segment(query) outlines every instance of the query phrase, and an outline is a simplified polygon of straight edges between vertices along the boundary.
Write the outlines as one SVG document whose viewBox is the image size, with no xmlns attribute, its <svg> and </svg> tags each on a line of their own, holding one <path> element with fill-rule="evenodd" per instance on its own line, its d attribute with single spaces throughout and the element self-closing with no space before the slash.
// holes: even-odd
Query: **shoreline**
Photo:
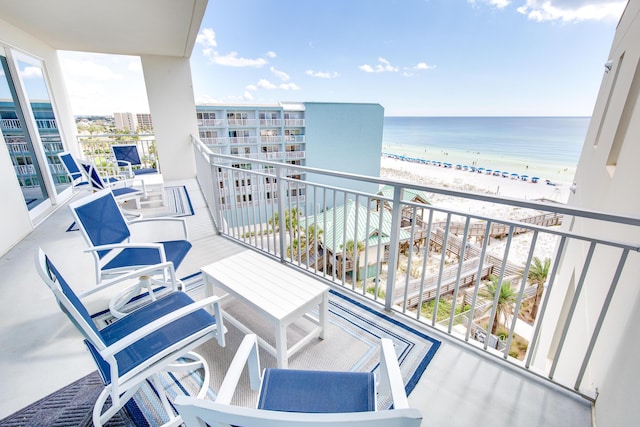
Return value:
<svg viewBox="0 0 640 427">
<path fill-rule="evenodd" d="M 428 161 L 433 161 L 452 164 L 454 170 L 457 165 L 503 171 L 520 175 L 528 175 L 529 178 L 538 177 L 543 184 L 548 180 L 555 184 L 570 186 L 574 178 L 577 165 L 569 165 L 551 162 L 541 163 L 526 159 L 511 157 L 506 155 L 451 149 L 442 149 L 428 146 L 422 147 L 410 145 L 384 143 L 382 147 L 383 159 L 385 154 L 408 157 Z M 430 165 L 422 165 L 434 170 L 438 167 Z M 471 172 L 461 171 L 467 173 Z"/>
</svg>

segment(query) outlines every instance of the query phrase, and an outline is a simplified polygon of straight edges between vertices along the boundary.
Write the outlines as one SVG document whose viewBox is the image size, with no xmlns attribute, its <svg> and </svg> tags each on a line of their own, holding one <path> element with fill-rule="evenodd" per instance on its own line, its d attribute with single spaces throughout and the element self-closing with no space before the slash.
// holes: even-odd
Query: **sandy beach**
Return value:
<svg viewBox="0 0 640 427">
<path fill-rule="evenodd" d="M 429 186 L 468 191 L 536 201 L 546 201 L 564 203 L 568 200 L 573 175 L 566 174 L 566 181 L 551 181 L 556 185 L 547 185 L 543 179 L 537 183 L 476 173 L 455 169 L 455 165 L 451 168 L 428 165 L 395 159 L 382 156 L 380 176 L 383 178 Z M 432 193 L 429 200 L 434 205 L 450 207 L 460 212 L 516 220 L 539 214 L 541 211 L 510 207 L 502 205 L 458 198 Z M 531 233 L 515 236 L 508 258 L 513 262 L 524 264 L 528 253 Z M 534 254 L 540 258 L 551 257 L 556 245 L 556 237 L 542 232 L 539 237 Z M 500 257 L 504 250 L 505 240 L 490 243 L 489 252 Z"/>
</svg>

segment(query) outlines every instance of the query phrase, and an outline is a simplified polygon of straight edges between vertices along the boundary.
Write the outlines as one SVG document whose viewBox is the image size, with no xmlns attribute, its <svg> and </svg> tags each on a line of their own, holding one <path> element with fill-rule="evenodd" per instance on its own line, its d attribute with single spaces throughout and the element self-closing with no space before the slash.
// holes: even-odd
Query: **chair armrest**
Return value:
<svg viewBox="0 0 640 427">
<path fill-rule="evenodd" d="M 151 265 L 118 275 L 113 279 L 108 281 L 104 281 L 99 285 L 79 295 L 81 298 L 98 292 L 104 289 L 127 280 L 137 279 L 142 275 L 151 274 L 158 270 L 165 269 L 169 270 L 170 281 L 173 285 L 173 290 L 178 291 L 178 286 L 181 282 L 176 277 L 175 269 L 173 264 L 170 260 L 159 264 Z"/>
<path fill-rule="evenodd" d="M 393 342 L 387 338 L 381 338 L 380 363 L 380 390 L 386 394 L 390 393 L 395 409 L 409 408 L 408 400 L 406 394 L 405 388 L 394 347 Z"/>
<path fill-rule="evenodd" d="M 129 242 L 125 243 L 111 244 L 105 245 L 95 246 L 84 251 L 86 253 L 96 252 L 106 250 L 133 248 L 138 248 L 157 249 L 162 263 L 166 262 L 166 255 L 164 250 L 164 246 L 160 243 L 136 243 Z"/>
<path fill-rule="evenodd" d="M 100 351 L 100 355 L 106 360 L 137 341 L 144 338 L 148 335 L 175 321 L 209 305 L 217 306 L 220 301 L 218 296 L 212 296 L 192 303 L 186 306 L 165 315 L 159 318 L 139 329 L 120 339 L 104 349 Z M 216 318 L 216 326 L 222 334 L 222 328 L 221 318 Z M 213 309 L 217 312 L 222 312 L 220 307 Z"/>
<path fill-rule="evenodd" d="M 244 338 L 236 353 L 217 393 L 216 402 L 224 404 L 230 404 L 232 398 L 245 365 L 248 365 L 249 373 L 250 385 L 252 389 L 257 390 L 260 386 L 260 367 L 257 338 L 255 334 L 247 334 Z"/>
</svg>

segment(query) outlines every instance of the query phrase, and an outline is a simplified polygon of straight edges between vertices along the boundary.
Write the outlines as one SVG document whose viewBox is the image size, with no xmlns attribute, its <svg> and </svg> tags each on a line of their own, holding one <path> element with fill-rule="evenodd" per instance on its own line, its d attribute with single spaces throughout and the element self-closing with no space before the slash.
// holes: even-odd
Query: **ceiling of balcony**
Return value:
<svg viewBox="0 0 640 427">
<path fill-rule="evenodd" d="M 190 57 L 207 4 L 207 0 L 59 0 L 52 1 L 32 0 L 1 0 L 0 5 L 0 18 L 47 43 L 56 49 L 103 53 L 133 55 L 161 55 Z"/>
</svg>

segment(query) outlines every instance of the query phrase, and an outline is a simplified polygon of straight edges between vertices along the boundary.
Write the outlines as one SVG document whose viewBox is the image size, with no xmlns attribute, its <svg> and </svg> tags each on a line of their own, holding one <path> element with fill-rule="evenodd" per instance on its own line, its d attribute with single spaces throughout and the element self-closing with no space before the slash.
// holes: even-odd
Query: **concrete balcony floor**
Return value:
<svg viewBox="0 0 640 427">
<path fill-rule="evenodd" d="M 0 260 L 0 285 L 2 289 L 0 335 L 0 419 L 84 376 L 96 369 L 78 333 L 54 302 L 54 298 L 36 273 L 34 262 L 36 249 L 39 245 L 49 254 L 71 284 L 87 288 L 95 282 L 91 256 L 82 252 L 87 247 L 80 232 L 65 232 L 73 220 L 68 207 L 62 206 Z M 423 426 L 591 426 L 591 405 L 582 399 L 499 361 L 434 330 L 412 325 L 442 341 L 442 345 L 409 398 L 410 404 L 421 409 L 424 417 Z M 170 185 L 186 184 L 196 214 L 187 218 L 193 249 L 177 273 L 182 277 L 198 272 L 201 266 L 247 248 L 215 234 L 203 197 L 195 179 Z M 83 194 L 76 194 L 73 199 L 81 198 Z"/>
</svg>

